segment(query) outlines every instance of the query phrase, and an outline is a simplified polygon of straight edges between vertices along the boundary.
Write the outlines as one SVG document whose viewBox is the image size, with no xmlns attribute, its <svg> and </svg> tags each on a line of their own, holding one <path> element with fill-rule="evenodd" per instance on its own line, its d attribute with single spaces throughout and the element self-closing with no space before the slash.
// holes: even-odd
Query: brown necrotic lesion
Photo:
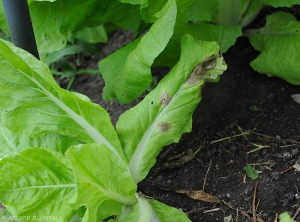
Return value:
<svg viewBox="0 0 300 222">
<path fill-rule="evenodd" d="M 158 125 L 158 129 L 160 133 L 163 133 L 169 131 L 171 128 L 171 124 L 167 123 L 162 123 Z"/>
<path fill-rule="evenodd" d="M 164 92 L 161 97 L 160 102 L 162 106 L 166 106 L 168 104 L 171 99 L 170 95 L 168 93 Z"/>
<path fill-rule="evenodd" d="M 205 69 L 204 69 L 202 64 L 197 65 L 193 70 L 192 73 L 188 79 L 187 79 L 186 83 L 189 85 L 193 85 L 197 84 L 199 80 L 204 79 L 206 74 Z"/>
</svg>

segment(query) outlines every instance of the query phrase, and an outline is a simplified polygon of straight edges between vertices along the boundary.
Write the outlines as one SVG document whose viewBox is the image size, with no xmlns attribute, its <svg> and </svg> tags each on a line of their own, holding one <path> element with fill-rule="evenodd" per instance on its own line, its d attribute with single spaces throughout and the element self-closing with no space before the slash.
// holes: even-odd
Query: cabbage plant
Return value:
<svg viewBox="0 0 300 222">
<path fill-rule="evenodd" d="M 172 68 L 179 60 L 182 50 L 180 46 L 181 40 L 187 33 L 197 40 L 218 42 L 222 53 L 226 52 L 235 42 L 238 37 L 243 36 L 248 37 L 253 47 L 260 52 L 257 58 L 250 63 L 253 69 L 261 73 L 282 78 L 292 84 L 300 84 L 299 65 L 298 59 L 300 50 L 299 45 L 300 39 L 299 35 L 300 23 L 292 14 L 280 9 L 280 7 L 293 7 L 300 4 L 298 0 L 164 0 L 88 0 L 84 1 L 78 0 L 67 1 L 63 0 L 28 0 L 29 6 L 38 47 L 41 57 L 46 58 L 49 53 L 60 50 L 66 46 L 67 40 L 71 37 L 90 42 L 100 42 L 108 39 L 107 34 L 119 28 L 135 31 L 135 37 L 129 44 L 113 53 L 99 63 L 99 69 L 105 80 L 104 99 L 109 100 L 116 99 L 121 103 L 129 103 L 142 94 L 151 84 L 152 80 L 151 67 L 158 66 L 168 66 Z M 266 24 L 259 28 L 253 29 L 247 28 L 264 7 L 271 7 L 278 8 L 274 14 L 266 16 Z M 0 6 L 0 29 L 9 35 L 9 32 L 1 3 Z M 297 7 L 296 10 L 289 10 L 297 13 Z"/>
<path fill-rule="evenodd" d="M 209 0 L 75 0 L 28 0 L 36 40 L 41 57 L 47 59 L 48 54 L 64 48 L 70 36 L 89 42 L 97 42 L 107 38 L 107 33 L 120 28 L 135 31 L 135 38 L 128 44 L 98 63 L 99 69 L 105 81 L 104 98 L 108 100 L 116 99 L 121 103 L 129 103 L 142 94 L 152 82 L 151 68 L 160 65 L 173 68 L 138 105 L 122 114 L 114 127 L 107 112 L 84 95 L 64 90 L 57 85 L 47 65 L 26 52 L 0 39 L 0 84 L 1 88 L 0 123 L 0 200 L 7 209 L 7 214 L 1 215 L 3 220 L 30 221 L 103 221 L 189 221 L 188 217 L 181 211 L 149 198 L 137 192 L 138 183 L 146 177 L 162 148 L 170 143 L 178 141 L 183 133 L 191 131 L 192 113 L 201 99 L 201 91 L 206 81 L 217 81 L 226 67 L 221 53 L 226 52 L 235 42 L 240 35 L 248 36 L 252 45 L 262 53 L 251 63 L 253 69 L 271 76 L 278 76 L 294 84 L 299 84 L 299 35 L 300 23 L 291 13 L 277 12 L 267 17 L 265 26 L 258 29 L 244 29 L 257 15 L 262 8 L 268 5 L 275 7 L 290 7 L 294 4 L 299 4 L 298 0 Z M 9 35 L 1 3 L 0 6 L 0 29 Z"/>
<path fill-rule="evenodd" d="M 137 191 L 138 183 L 146 177 L 163 146 L 179 140 L 182 134 L 191 130 L 192 122 L 192 113 L 201 99 L 201 90 L 207 81 L 215 80 L 227 68 L 216 43 L 196 40 L 188 34 L 182 40 L 182 56 L 174 67 L 146 97 L 136 106 L 122 114 L 114 128 L 106 111 L 100 106 L 91 102 L 86 96 L 64 90 L 58 86 L 46 65 L 27 52 L 22 50 L 3 40 L 0 41 L 0 68 L 1 104 L 0 113 L 1 117 L 0 152 L 1 156 L 0 167 L 0 199 L 13 218 L 22 221 L 58 221 L 64 222 L 74 219 L 74 215 L 81 216 L 82 221 L 100 221 L 110 218 L 110 221 L 190 221 L 183 212 L 152 199 L 147 198 Z M 11 216 L 1 216 L 8 221 Z"/>
</svg>

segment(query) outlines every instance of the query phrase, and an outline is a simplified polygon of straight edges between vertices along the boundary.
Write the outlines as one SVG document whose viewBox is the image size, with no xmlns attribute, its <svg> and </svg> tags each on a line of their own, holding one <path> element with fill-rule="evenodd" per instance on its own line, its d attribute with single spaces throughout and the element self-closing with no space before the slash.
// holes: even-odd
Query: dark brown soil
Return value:
<svg viewBox="0 0 300 222">
<path fill-rule="evenodd" d="M 300 173 L 292 167 L 298 159 L 300 150 L 300 106 L 289 96 L 300 92 L 300 87 L 291 85 L 278 78 L 271 78 L 257 73 L 250 67 L 249 63 L 258 53 L 249 44 L 248 39 L 241 38 L 224 56 L 229 69 L 222 75 L 220 82 L 207 84 L 204 89 L 202 101 L 194 114 L 193 131 L 184 135 L 179 143 L 164 148 L 147 178 L 139 184 L 139 190 L 146 195 L 174 207 L 182 209 L 192 221 L 199 222 L 224 221 L 224 218 L 231 215 L 234 221 L 254 221 L 252 217 L 256 216 L 256 221 L 276 221 L 277 214 L 287 211 L 293 216 L 299 208 L 300 198 L 299 183 Z M 134 104 L 122 106 L 115 102 L 104 102 L 101 95 L 104 84 L 100 76 L 83 75 L 77 78 L 71 90 L 86 94 L 95 102 L 101 104 L 112 116 L 113 122 L 117 121 L 118 116 Z M 188 149 L 195 151 L 201 149 L 192 160 L 173 169 L 165 169 L 164 164 L 168 159 L 179 154 Z M 120 31 L 113 35 L 109 44 L 100 46 L 107 55 L 132 38 L 132 34 Z M 199 200 L 195 200 L 185 195 L 174 192 L 180 190 L 202 190 L 220 199 L 222 203 L 209 203 Z M 243 169 L 248 163 L 260 172 L 257 180 L 251 180 Z M 97 68 L 98 57 L 88 61 L 87 66 Z M 255 210 L 253 210 L 253 201 L 255 197 Z M 257 148 L 261 149 L 251 153 L 249 152 Z M 295 218 L 300 220 L 300 215 Z M 173 159 L 170 163 L 177 161 Z"/>
</svg>

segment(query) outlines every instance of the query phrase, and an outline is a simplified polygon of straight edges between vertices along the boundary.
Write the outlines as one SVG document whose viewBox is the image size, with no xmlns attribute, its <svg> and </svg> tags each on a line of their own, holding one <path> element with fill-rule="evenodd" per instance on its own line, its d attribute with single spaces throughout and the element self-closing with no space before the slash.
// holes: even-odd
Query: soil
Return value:
<svg viewBox="0 0 300 222">
<path fill-rule="evenodd" d="M 289 84 L 281 79 L 260 74 L 254 71 L 249 64 L 258 54 L 251 46 L 246 38 L 239 38 L 236 43 L 224 56 L 228 68 L 218 83 L 209 83 L 204 87 L 202 100 L 193 116 L 193 129 L 191 133 L 184 134 L 179 143 L 165 147 L 157 159 L 157 163 L 152 169 L 146 179 L 140 183 L 138 188 L 141 193 L 169 205 L 180 209 L 188 215 L 193 222 L 229 221 L 277 221 L 277 217 L 280 213 L 288 211 L 292 216 L 296 214 L 300 206 L 300 195 L 299 186 L 300 172 L 294 169 L 300 153 L 300 105 L 291 98 L 292 94 L 300 93 L 300 87 Z M 138 102 L 128 105 L 121 105 L 116 102 L 106 102 L 102 100 L 102 91 L 104 84 L 100 75 L 83 75 L 77 77 L 71 89 L 89 96 L 93 102 L 101 104 L 111 115 L 114 124 L 120 114 Z M 133 38 L 132 34 L 121 30 L 111 36 L 109 43 L 101 45 L 102 52 L 109 54 L 128 42 Z M 204 194 L 203 190 L 211 196 L 200 196 L 200 201 L 177 192 L 181 191 L 198 191 L 199 195 Z M 247 176 L 244 167 L 248 164 L 258 172 L 258 178 L 253 180 Z M 90 57 L 85 66 L 95 69 L 100 56 Z M 178 155 L 190 149 L 194 152 L 200 149 L 193 158 L 187 154 L 183 157 Z M 159 75 L 166 72 L 166 68 L 154 69 L 154 75 Z M 294 218 L 300 221 L 300 214 Z"/>
</svg>

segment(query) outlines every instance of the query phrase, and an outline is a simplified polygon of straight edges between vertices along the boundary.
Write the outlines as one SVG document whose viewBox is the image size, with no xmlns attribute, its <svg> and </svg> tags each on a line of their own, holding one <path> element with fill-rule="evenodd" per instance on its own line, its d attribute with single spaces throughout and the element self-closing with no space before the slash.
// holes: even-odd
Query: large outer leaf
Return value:
<svg viewBox="0 0 300 222">
<path fill-rule="evenodd" d="M 70 161 L 76 178 L 78 189 L 77 199 L 73 206 L 76 208 L 83 206 L 87 206 L 87 212 L 84 218 L 89 222 L 96 221 L 97 215 L 97 209 L 98 211 L 98 220 L 102 220 L 112 215 L 117 215 L 121 213 L 121 207 L 124 205 L 133 205 L 136 201 L 135 195 L 136 185 L 134 182 L 126 165 L 117 159 L 113 152 L 110 151 L 105 145 L 93 144 L 88 144 L 84 145 L 79 145 L 72 147 L 66 152 L 66 156 Z"/>
<path fill-rule="evenodd" d="M 209 4 L 205 1 L 200 1 L 188 0 L 182 1 L 178 0 L 177 3 L 178 12 L 174 29 L 174 33 L 167 46 L 165 49 L 154 62 L 154 66 L 166 66 L 173 67 L 179 59 L 181 52 L 179 47 L 182 37 L 187 34 L 191 34 L 195 39 L 205 41 L 213 41 L 218 42 L 220 46 L 221 52 L 226 52 L 230 46 L 234 44 L 237 38 L 242 35 L 241 26 L 223 26 L 211 24 L 205 22 L 210 19 L 212 15 L 217 13 L 216 1 L 209 1 Z M 190 23 L 190 21 L 195 21 L 195 23 Z M 199 16 L 196 15 L 199 13 Z"/>
<path fill-rule="evenodd" d="M 68 137 L 53 133 L 45 134 L 39 137 L 34 138 L 30 138 L 22 134 L 17 133 L 10 130 L 2 126 L 0 128 L 0 159 L 10 155 L 17 154 L 23 150 L 32 147 L 37 147 L 60 152 L 63 153 L 70 147 L 79 143 L 78 141 L 73 138 Z"/>
<path fill-rule="evenodd" d="M 33 26 L 39 50 L 40 53 L 51 52 L 59 50 L 65 46 L 69 31 L 74 32 L 81 30 L 85 28 L 98 26 L 106 22 L 114 23 L 126 29 L 137 29 L 140 21 L 139 8 L 138 6 L 133 6 L 129 4 L 123 4 L 116 0 L 84 0 L 86 1 L 78 0 L 58 0 L 54 2 L 45 1 L 31 2 L 29 5 L 32 21 L 33 19 Z"/>
<path fill-rule="evenodd" d="M 267 22 L 265 27 L 256 30 L 252 30 L 249 34 L 250 41 L 256 50 L 261 52 L 259 56 L 255 60 L 251 62 L 251 66 L 257 71 L 268 75 L 269 76 L 276 76 L 284 79 L 290 83 L 295 84 L 300 84 L 300 65 L 299 61 L 300 55 L 300 22 L 295 19 L 291 14 L 283 12 L 278 12 L 267 17 Z"/>
<path fill-rule="evenodd" d="M 105 81 L 104 95 L 104 99 L 111 100 L 117 98 L 120 103 L 128 103 L 132 101 L 142 94 L 150 84 L 152 79 L 151 74 L 151 66 L 155 58 L 160 54 L 167 44 L 172 35 L 176 17 L 176 5 L 175 0 L 170 0 L 165 6 L 160 14 L 163 14 L 153 25 L 147 33 L 140 39 L 138 39 L 103 60 L 99 64 L 99 68 Z"/>
<path fill-rule="evenodd" d="M 68 221 L 74 213 L 74 211 L 67 202 L 75 195 L 76 186 L 74 176 L 72 172 L 64 163 L 67 160 L 62 156 L 55 155 L 45 150 L 36 148 L 32 148 L 23 151 L 19 154 L 7 157 L 0 161 L 0 200 L 11 213 L 15 216 L 24 217 L 24 221 L 44 221 L 43 217 L 47 217 L 47 221 L 60 222 Z"/>
<path fill-rule="evenodd" d="M 216 78 L 224 71 L 226 67 L 223 63 L 222 57 L 219 56 L 219 48 L 217 44 L 212 42 L 206 42 L 196 41 L 189 35 L 184 37 L 181 45 L 182 55 L 179 62 L 151 93 L 146 96 L 144 100 L 135 107 L 122 114 L 119 119 L 116 126 L 125 154 L 129 162 L 129 167 L 135 182 L 141 181 L 147 174 L 149 170 L 155 163 L 155 159 L 162 147 L 173 142 L 177 142 L 183 133 L 191 131 L 192 121 L 192 112 L 200 101 L 200 92 L 206 80 Z M 191 74 L 194 67 L 212 57 L 214 57 L 217 64 L 215 69 L 206 71 L 208 75 L 197 78 L 192 75 L 188 81 L 186 81 Z"/>
<path fill-rule="evenodd" d="M 76 137 L 79 141 L 87 143 L 90 142 L 103 143 L 113 151 L 121 160 L 126 161 L 116 134 L 114 128 L 106 111 L 98 105 L 92 103 L 80 96 L 62 89 L 57 85 L 47 66 L 28 53 L 15 47 L 10 43 L 0 40 L 0 99 L 1 103 L 0 108 L 0 121 L 2 125 L 15 132 L 26 135 L 28 137 L 36 137 L 48 132 L 57 133 L 69 137 Z"/>
</svg>

